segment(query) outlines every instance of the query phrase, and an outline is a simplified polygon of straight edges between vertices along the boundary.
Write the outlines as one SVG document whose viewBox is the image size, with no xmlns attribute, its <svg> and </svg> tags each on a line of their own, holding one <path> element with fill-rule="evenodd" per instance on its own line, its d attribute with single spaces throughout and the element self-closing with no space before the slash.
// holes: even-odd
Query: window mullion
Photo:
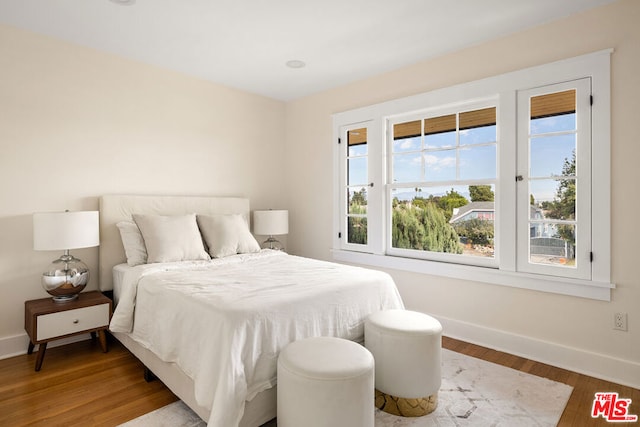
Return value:
<svg viewBox="0 0 640 427">
<path fill-rule="evenodd" d="M 455 114 L 456 119 L 455 132 L 455 149 L 454 149 L 456 161 L 456 171 L 455 173 L 456 177 L 456 181 L 460 181 L 460 160 L 461 162 L 460 155 L 460 113 Z"/>
<path fill-rule="evenodd" d="M 498 130 L 498 175 L 496 207 L 497 218 L 496 225 L 496 236 L 497 248 L 496 257 L 499 261 L 500 270 L 516 272 L 517 235 L 516 214 L 516 177 L 524 168 L 517 163 L 516 134 L 516 121 L 517 115 L 515 91 L 505 91 L 499 95 L 498 121 L 499 125 Z"/>
<path fill-rule="evenodd" d="M 383 254 L 386 237 L 383 231 L 386 216 L 384 207 L 386 198 L 385 186 L 386 182 L 386 172 L 384 139 L 385 128 L 384 124 L 381 120 L 373 121 L 368 124 L 369 138 L 368 142 L 369 146 L 369 182 L 374 185 L 369 187 L 369 203 L 368 207 L 369 237 L 368 251 L 377 254 Z"/>
</svg>

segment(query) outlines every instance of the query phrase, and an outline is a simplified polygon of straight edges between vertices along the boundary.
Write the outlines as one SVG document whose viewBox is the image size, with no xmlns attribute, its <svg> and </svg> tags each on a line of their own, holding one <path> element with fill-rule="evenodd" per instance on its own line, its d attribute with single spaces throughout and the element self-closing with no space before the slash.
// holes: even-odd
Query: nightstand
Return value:
<svg viewBox="0 0 640 427">
<path fill-rule="evenodd" d="M 77 299 L 69 302 L 57 303 L 50 298 L 39 299 L 25 302 L 25 328 L 30 338 L 28 354 L 32 354 L 35 345 L 39 344 L 38 354 L 34 371 L 40 371 L 48 342 L 67 337 L 90 332 L 93 338 L 97 332 L 103 352 L 108 352 L 106 334 L 112 313 L 112 301 L 97 291 L 80 293 Z"/>
</svg>

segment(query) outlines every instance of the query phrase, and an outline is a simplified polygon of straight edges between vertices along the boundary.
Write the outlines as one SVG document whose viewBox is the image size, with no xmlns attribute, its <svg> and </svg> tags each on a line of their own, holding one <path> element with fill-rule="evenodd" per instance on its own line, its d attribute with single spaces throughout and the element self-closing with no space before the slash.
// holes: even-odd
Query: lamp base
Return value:
<svg viewBox="0 0 640 427">
<path fill-rule="evenodd" d="M 55 302 L 60 303 L 68 302 L 76 299 L 78 294 L 86 287 L 89 279 L 89 271 L 86 265 L 79 259 L 66 253 L 54 262 L 42 276 L 42 285 L 46 292 L 50 294 Z"/>
<path fill-rule="evenodd" d="M 52 299 L 55 303 L 66 303 L 77 299 L 79 294 L 73 294 L 75 295 L 61 296 L 53 296 Z"/>
<path fill-rule="evenodd" d="M 280 242 L 271 236 L 269 236 L 269 238 L 262 243 L 261 246 L 262 249 L 270 249 L 275 250 L 284 251 L 284 247 L 281 242 Z"/>
<path fill-rule="evenodd" d="M 68 283 L 67 283 L 54 288 L 49 288 L 45 287 L 45 290 L 51 295 L 54 302 L 59 303 L 63 303 L 72 301 L 76 299 L 81 291 L 85 288 L 85 284 L 74 286 Z"/>
</svg>

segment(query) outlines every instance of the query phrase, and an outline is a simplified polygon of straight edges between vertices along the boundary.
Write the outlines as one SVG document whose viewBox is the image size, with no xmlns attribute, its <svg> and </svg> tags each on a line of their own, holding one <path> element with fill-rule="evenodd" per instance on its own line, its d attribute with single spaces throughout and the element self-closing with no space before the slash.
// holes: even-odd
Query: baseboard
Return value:
<svg viewBox="0 0 640 427">
<path fill-rule="evenodd" d="M 0 360 L 12 357 L 26 354 L 29 342 L 28 334 L 24 333 L 18 335 L 0 338 Z M 47 346 L 48 349 L 75 342 L 86 340 L 91 338 L 90 333 L 72 336 L 49 342 Z M 37 345 L 34 350 L 37 351 L 38 347 Z"/>
<path fill-rule="evenodd" d="M 452 338 L 501 351 L 557 367 L 604 380 L 640 389 L 640 363 L 591 352 L 558 344 L 480 326 L 448 318 L 438 317 L 443 327 L 443 334 Z"/>
<path fill-rule="evenodd" d="M 438 320 L 442 323 L 444 335 L 467 342 L 505 352 L 522 357 L 597 378 L 640 389 L 640 363 L 613 357 L 519 335 L 438 316 Z M 29 341 L 28 335 L 24 333 L 19 335 L 0 338 L 0 360 L 26 354 Z M 90 334 L 82 334 L 50 342 L 48 348 L 54 347 L 84 340 L 90 339 Z"/>
</svg>

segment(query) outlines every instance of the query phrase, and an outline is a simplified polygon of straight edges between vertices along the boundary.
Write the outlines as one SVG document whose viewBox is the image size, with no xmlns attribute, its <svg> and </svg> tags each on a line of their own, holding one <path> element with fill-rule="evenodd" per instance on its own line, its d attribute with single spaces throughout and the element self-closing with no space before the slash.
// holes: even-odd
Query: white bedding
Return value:
<svg viewBox="0 0 640 427">
<path fill-rule="evenodd" d="M 123 276 L 118 303 L 110 327 L 112 331 L 130 333 L 132 338 L 167 362 L 175 362 L 195 382 L 195 396 L 199 404 L 212 410 L 208 425 L 212 427 L 237 426 L 243 414 L 245 400 L 251 400 L 257 393 L 275 385 L 277 357 L 281 348 L 294 340 L 311 336 L 335 336 L 357 341 L 363 340 L 363 320 L 371 313 L 382 309 L 403 308 L 402 301 L 391 277 L 381 272 L 292 256 L 276 251 L 263 251 L 255 254 L 238 255 L 206 262 L 189 262 L 141 265 L 127 269 Z"/>
</svg>

